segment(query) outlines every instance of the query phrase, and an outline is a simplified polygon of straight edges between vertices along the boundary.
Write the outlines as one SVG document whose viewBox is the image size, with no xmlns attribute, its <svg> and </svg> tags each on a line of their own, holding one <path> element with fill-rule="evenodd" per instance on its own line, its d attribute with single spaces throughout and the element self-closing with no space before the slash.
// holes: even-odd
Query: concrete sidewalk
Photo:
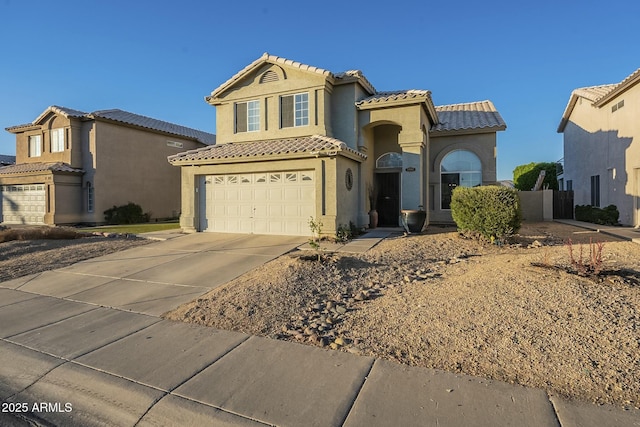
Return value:
<svg viewBox="0 0 640 427">
<path fill-rule="evenodd" d="M 358 253 L 364 253 L 375 246 L 386 238 L 393 236 L 399 236 L 403 235 L 403 231 L 399 228 L 382 228 L 371 230 L 345 243 L 341 243 L 324 240 L 320 241 L 320 251 L 327 252 Z M 298 247 L 299 250 L 316 250 L 307 242 Z"/>
<path fill-rule="evenodd" d="M 80 263 L 64 269 L 0 283 L 0 400 L 7 411 L 0 413 L 0 425 L 26 425 L 30 422 L 63 426 L 115 425 L 120 426 L 265 426 L 510 426 L 640 426 L 640 411 L 566 401 L 541 390 L 473 377 L 396 364 L 391 362 L 233 332 L 162 320 L 158 315 L 167 306 L 180 304 L 170 291 L 166 297 L 159 291 L 164 285 L 206 292 L 218 266 L 215 258 L 230 259 L 251 254 L 267 259 L 298 245 L 299 241 L 202 234 L 176 238 Z"/>
<path fill-rule="evenodd" d="M 609 226 L 573 220 L 563 219 L 556 219 L 553 221 L 594 231 L 634 242 L 640 244 L 640 229 L 638 228 L 626 226 Z"/>
</svg>

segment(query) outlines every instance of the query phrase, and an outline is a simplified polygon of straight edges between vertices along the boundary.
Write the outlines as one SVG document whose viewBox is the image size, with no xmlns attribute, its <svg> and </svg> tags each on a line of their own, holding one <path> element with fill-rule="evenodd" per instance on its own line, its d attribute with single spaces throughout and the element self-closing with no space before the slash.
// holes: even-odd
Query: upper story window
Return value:
<svg viewBox="0 0 640 427">
<path fill-rule="evenodd" d="M 281 128 L 307 126 L 309 123 L 309 108 L 308 93 L 302 93 L 300 94 L 282 96 L 280 101 L 281 113 Z"/>
<path fill-rule="evenodd" d="M 260 105 L 258 100 L 254 100 L 242 103 L 236 103 L 236 133 L 245 132 L 260 131 Z"/>
<path fill-rule="evenodd" d="M 28 151 L 29 157 L 40 157 L 42 152 L 42 144 L 41 135 L 32 135 L 30 136 L 29 137 L 29 144 Z"/>
<path fill-rule="evenodd" d="M 65 146 L 64 135 L 64 130 L 63 128 L 51 129 L 51 152 L 60 152 L 64 151 Z"/>
</svg>

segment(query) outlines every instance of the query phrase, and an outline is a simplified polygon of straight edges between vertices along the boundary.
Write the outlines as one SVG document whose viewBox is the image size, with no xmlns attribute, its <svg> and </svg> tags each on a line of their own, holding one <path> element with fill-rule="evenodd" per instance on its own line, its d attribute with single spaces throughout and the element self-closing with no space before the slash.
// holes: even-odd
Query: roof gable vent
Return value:
<svg viewBox="0 0 640 427">
<path fill-rule="evenodd" d="M 262 74 L 262 75 L 259 82 L 260 84 L 272 82 L 280 80 L 279 79 L 278 75 L 275 71 L 271 70 L 269 70 Z"/>
</svg>

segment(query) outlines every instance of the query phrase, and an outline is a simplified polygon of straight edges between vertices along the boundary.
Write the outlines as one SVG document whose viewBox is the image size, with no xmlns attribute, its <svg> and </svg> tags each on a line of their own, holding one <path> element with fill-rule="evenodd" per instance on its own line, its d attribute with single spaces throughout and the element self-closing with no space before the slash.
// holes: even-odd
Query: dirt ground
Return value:
<svg viewBox="0 0 640 427">
<path fill-rule="evenodd" d="M 640 245 L 558 223 L 525 224 L 510 244 L 498 246 L 463 238 L 452 228 L 431 227 L 426 234 L 388 238 L 365 254 L 324 254 L 320 263 L 298 251 L 278 258 L 167 314 L 165 318 L 292 341 L 391 360 L 405 364 L 445 370 L 546 389 L 549 393 L 596 403 L 610 403 L 625 407 L 640 407 Z M 583 265 L 589 265 L 589 251 L 599 249 L 589 241 L 604 243 L 601 264 L 596 257 L 594 263 L 604 271 L 596 278 L 577 275 L 569 253 L 568 239 L 572 240 L 573 258 L 578 261 L 581 249 Z"/>
<path fill-rule="evenodd" d="M 49 239 L 27 240 L 16 240 L 0 243 L 0 282 L 27 275 L 64 267 L 83 260 L 115 252 L 151 242 L 150 240 L 135 238 L 109 237 L 100 237 L 94 236 L 77 239 Z"/>
<path fill-rule="evenodd" d="M 321 263 L 301 250 L 282 256 L 167 314 L 166 318 L 323 347 L 392 360 L 404 364 L 441 369 L 546 389 L 549 393 L 599 403 L 611 403 L 624 407 L 640 407 L 640 245 L 557 223 L 526 224 L 510 245 L 496 246 L 461 237 L 453 228 L 431 227 L 426 234 L 388 238 L 365 254 L 323 254 Z M 149 242 L 143 239 L 91 237 L 72 240 L 28 240 L 0 243 L 0 281 L 68 265 Z M 589 241 L 602 242 L 602 275 L 588 278 L 575 274 L 566 241 L 571 238 L 574 258 L 588 263 Z"/>
</svg>

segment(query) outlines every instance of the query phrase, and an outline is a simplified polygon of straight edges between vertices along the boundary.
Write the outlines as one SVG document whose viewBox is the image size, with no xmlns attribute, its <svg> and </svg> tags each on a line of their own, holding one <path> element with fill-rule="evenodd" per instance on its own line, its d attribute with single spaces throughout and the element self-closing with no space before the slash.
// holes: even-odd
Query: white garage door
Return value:
<svg viewBox="0 0 640 427">
<path fill-rule="evenodd" d="M 290 235 L 310 235 L 308 223 L 310 217 L 315 216 L 315 180 L 313 171 L 283 171 L 278 172 L 219 175 L 212 175 L 205 178 L 206 185 L 205 220 L 204 227 L 206 231 Z"/>
<path fill-rule="evenodd" d="M 0 193 L 2 200 L 2 222 L 9 224 L 44 224 L 45 204 L 45 186 L 42 184 L 34 184 L 32 185 L 12 185 L 0 186 Z"/>
</svg>

